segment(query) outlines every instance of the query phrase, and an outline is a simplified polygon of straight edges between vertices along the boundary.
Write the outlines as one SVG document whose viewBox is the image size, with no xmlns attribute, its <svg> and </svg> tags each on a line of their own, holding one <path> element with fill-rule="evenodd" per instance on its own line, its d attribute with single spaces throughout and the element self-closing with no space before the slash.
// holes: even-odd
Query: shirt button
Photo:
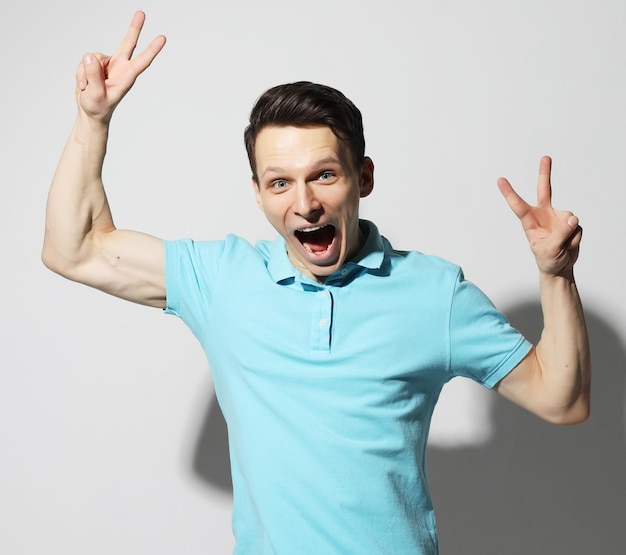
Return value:
<svg viewBox="0 0 626 555">
<path fill-rule="evenodd" d="M 343 268 L 341 271 L 341 275 L 345 276 L 345 274 L 346 276 L 349 272 L 348 268 Z"/>
<path fill-rule="evenodd" d="M 325 319 L 321 319 L 319 322 L 319 326 L 321 327 L 325 327 L 326 325 L 326 321 Z"/>
</svg>

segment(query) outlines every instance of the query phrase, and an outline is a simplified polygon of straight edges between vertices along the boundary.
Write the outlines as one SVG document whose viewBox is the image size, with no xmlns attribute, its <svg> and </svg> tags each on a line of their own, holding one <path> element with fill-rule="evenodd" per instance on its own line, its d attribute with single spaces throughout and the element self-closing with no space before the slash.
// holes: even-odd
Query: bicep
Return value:
<svg viewBox="0 0 626 555">
<path fill-rule="evenodd" d="M 164 308 L 166 296 L 165 289 L 165 252 L 162 240 L 148 234 L 132 231 L 115 229 L 111 231 L 94 235 L 90 240 L 89 254 L 73 273 L 69 278 L 120 298 L 148 306 Z"/>
<path fill-rule="evenodd" d="M 546 396 L 546 389 L 543 381 L 541 367 L 537 357 L 536 348 L 532 348 L 529 353 L 493 388 L 505 398 L 540 417 L 546 420 L 552 421 L 550 409 Z"/>
</svg>

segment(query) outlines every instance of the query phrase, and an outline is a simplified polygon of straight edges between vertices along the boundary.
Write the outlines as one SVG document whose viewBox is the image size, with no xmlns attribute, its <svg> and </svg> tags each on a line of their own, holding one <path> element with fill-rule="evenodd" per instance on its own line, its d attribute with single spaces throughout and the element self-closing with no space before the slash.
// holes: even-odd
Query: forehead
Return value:
<svg viewBox="0 0 626 555">
<path fill-rule="evenodd" d="M 282 166 L 296 167 L 310 164 L 321 158 L 335 157 L 340 164 L 343 160 L 340 141 L 329 127 L 325 126 L 304 127 L 288 126 L 266 126 L 258 133 L 255 145 L 255 155 L 258 172 L 262 173 L 265 167 L 278 164 Z"/>
</svg>

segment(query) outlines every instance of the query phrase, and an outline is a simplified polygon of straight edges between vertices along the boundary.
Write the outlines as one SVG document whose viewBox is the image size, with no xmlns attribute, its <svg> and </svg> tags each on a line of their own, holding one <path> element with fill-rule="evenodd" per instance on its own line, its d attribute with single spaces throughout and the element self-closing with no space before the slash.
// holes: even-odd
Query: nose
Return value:
<svg viewBox="0 0 626 555">
<path fill-rule="evenodd" d="M 295 195 L 294 204 L 294 211 L 297 215 L 301 216 L 309 221 L 313 221 L 318 218 L 321 213 L 321 204 L 317 198 L 314 191 L 310 185 L 306 183 L 298 183 L 294 188 Z"/>
</svg>

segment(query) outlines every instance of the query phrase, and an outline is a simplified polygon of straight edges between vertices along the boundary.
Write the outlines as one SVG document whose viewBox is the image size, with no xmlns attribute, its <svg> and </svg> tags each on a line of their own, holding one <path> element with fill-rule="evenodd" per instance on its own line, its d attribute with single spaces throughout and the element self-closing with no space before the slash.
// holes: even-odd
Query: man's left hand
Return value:
<svg viewBox="0 0 626 555">
<path fill-rule="evenodd" d="M 578 218 L 568 211 L 558 211 L 553 208 L 551 200 L 552 191 L 550 178 L 552 161 L 550 157 L 544 156 L 540 162 L 537 190 L 537 206 L 531 206 L 517 194 L 507 179 L 501 177 L 498 181 L 498 186 L 510 207 L 521 222 L 540 271 L 555 276 L 572 277 L 572 270 L 578 256 L 582 233 Z"/>
</svg>

